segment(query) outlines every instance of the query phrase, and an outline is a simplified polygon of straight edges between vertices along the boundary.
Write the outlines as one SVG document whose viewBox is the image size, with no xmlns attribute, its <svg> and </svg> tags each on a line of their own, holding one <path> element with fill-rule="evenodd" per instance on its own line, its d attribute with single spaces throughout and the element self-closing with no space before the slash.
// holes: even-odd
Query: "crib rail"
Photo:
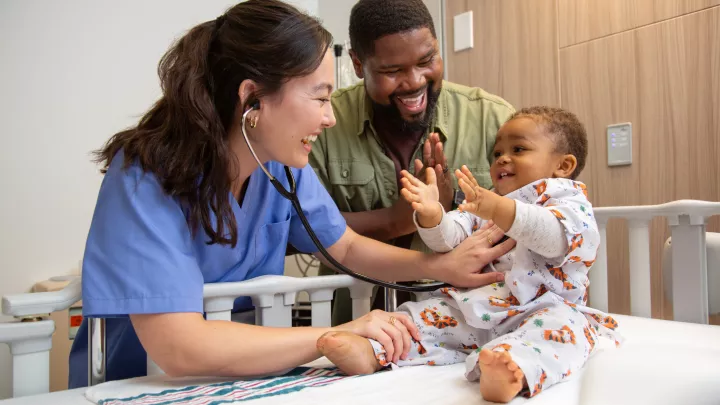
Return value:
<svg viewBox="0 0 720 405">
<path fill-rule="evenodd" d="M 15 318 L 15 322 L 0 323 L 0 343 L 4 343 L 9 346 L 12 359 L 13 381 L 12 390 L 14 397 L 29 395 L 48 392 L 50 385 L 50 359 L 49 352 L 52 346 L 52 336 L 55 330 L 54 321 L 46 319 L 52 312 L 64 310 L 80 300 L 81 294 L 80 276 L 70 281 L 66 287 L 59 291 L 21 294 L 6 296 L 2 298 L 2 313 Z"/>
<path fill-rule="evenodd" d="M 356 318 L 365 314 L 369 311 L 373 285 L 342 275 L 332 276 L 301 278 L 281 276 L 263 276 L 247 281 L 226 283 L 208 284 L 204 285 L 204 303 L 207 319 L 230 320 L 230 314 L 235 298 L 239 296 L 251 296 L 256 310 L 256 324 L 279 327 L 286 326 L 291 326 L 291 313 L 290 309 L 295 302 L 297 294 L 304 291 L 308 293 L 310 297 L 312 313 L 312 326 L 317 327 L 331 326 L 331 304 L 334 290 L 341 288 L 349 288 L 353 304 L 353 317 Z"/>
<path fill-rule="evenodd" d="M 672 233 L 673 296 L 675 320 L 699 323 L 708 323 L 707 265 L 705 245 L 705 225 L 708 217 L 720 214 L 720 203 L 703 201 L 682 200 L 660 205 L 596 208 L 595 213 L 602 239 L 596 262 L 590 273 L 590 305 L 607 312 L 608 305 L 607 256 L 607 223 L 612 217 L 628 220 L 631 270 L 631 310 L 633 315 L 650 317 L 650 264 L 649 223 L 655 217 L 667 217 Z M 331 322 L 330 313 L 333 290 L 349 287 L 353 301 L 353 316 L 357 317 L 369 312 L 372 286 L 344 275 L 309 278 L 297 278 L 281 276 L 265 276 L 242 282 L 209 284 L 204 286 L 204 309 L 209 320 L 230 320 L 234 301 L 238 297 L 251 297 L 256 308 L 256 324 L 268 326 L 291 326 L 291 310 L 299 292 L 307 292 L 312 303 L 312 326 L 329 326 Z M 22 396 L 49 392 L 49 353 L 54 325 L 53 321 L 46 319 L 49 313 L 66 309 L 81 299 L 81 282 L 78 277 L 61 291 L 5 296 L 2 301 L 2 313 L 15 318 L 14 322 L 0 323 L 0 343 L 9 344 L 13 358 L 13 396 Z M 102 351 L 96 352 L 91 349 L 89 359 L 101 361 L 104 357 Z M 149 360 L 148 373 L 161 372 Z M 103 368 L 91 363 L 91 370 Z"/>
<path fill-rule="evenodd" d="M 204 308 L 208 320 L 230 320 L 234 301 L 239 297 L 251 297 L 256 308 L 256 324 L 267 326 L 290 327 L 292 323 L 291 311 L 299 292 L 307 292 L 312 303 L 312 326 L 331 326 L 331 302 L 334 290 L 349 287 L 353 301 L 353 317 L 359 317 L 369 312 L 372 289 L 371 285 L 344 275 L 322 277 L 300 278 L 281 276 L 265 276 L 241 282 L 206 284 L 204 288 Z M 50 292 L 21 294 L 2 297 L 2 314 L 14 317 L 14 322 L 0 323 L 0 342 L 10 345 L 13 361 L 13 397 L 49 393 L 49 351 L 51 347 L 51 338 L 55 327 L 53 321 L 46 319 L 50 312 L 65 310 L 81 299 L 81 280 L 77 278 L 60 291 Z M 90 374 L 89 378 L 92 383 L 103 382 L 105 359 L 103 337 L 99 335 L 104 329 L 102 321 L 92 318 L 89 344 Z M 149 358 L 148 363 L 148 374 L 154 374 L 163 372 Z"/>
<path fill-rule="evenodd" d="M 2 298 L 2 310 L 3 314 L 17 318 L 40 316 L 44 316 L 53 312 L 64 310 L 79 301 L 81 296 L 81 286 L 80 277 L 76 276 L 64 289 L 58 291 L 11 295 Z"/>
<path fill-rule="evenodd" d="M 720 203 L 694 200 L 679 200 L 664 204 L 644 206 L 600 207 L 594 209 L 596 220 L 600 229 L 601 242 L 596 261 L 589 274 L 590 280 L 590 305 L 604 311 L 608 311 L 607 244 L 607 223 L 612 218 L 626 219 L 628 225 L 630 262 L 631 312 L 633 316 L 651 317 L 651 288 L 649 224 L 654 217 L 666 217 L 671 229 L 672 247 L 673 297 L 674 320 L 698 323 L 708 323 L 707 263 L 705 235 L 707 219 L 711 216 L 720 215 Z"/>
</svg>

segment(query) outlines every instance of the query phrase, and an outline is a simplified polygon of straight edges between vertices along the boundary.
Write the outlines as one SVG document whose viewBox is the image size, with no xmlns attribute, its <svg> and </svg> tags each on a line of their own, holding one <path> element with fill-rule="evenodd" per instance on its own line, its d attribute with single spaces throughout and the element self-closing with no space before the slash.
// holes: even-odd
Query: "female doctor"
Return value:
<svg viewBox="0 0 720 405">
<path fill-rule="evenodd" d="M 252 0 L 235 5 L 219 18 L 194 27 L 172 47 L 159 63 L 162 97 L 134 127 L 114 135 L 96 155 L 105 172 L 87 240 L 83 265 L 83 315 L 107 318 L 107 381 L 145 375 L 147 354 L 170 376 L 240 376 L 264 374 L 291 368 L 319 358 L 315 343 L 321 335 L 334 329 L 350 331 L 383 343 L 393 360 L 408 354 L 411 336 L 418 337 L 414 324 L 403 315 L 393 314 L 399 322 L 389 323 L 391 314 L 379 310 L 336 328 L 272 328 L 203 319 L 203 284 L 244 280 L 263 275 L 282 273 L 287 242 L 302 252 L 317 252 L 290 203 L 275 190 L 253 158 L 242 137 L 243 123 L 258 157 L 268 171 L 288 185 L 282 165 L 294 167 L 298 197 L 323 246 L 342 264 L 368 276 L 390 281 L 406 281 L 424 278 L 440 280 L 462 287 L 480 286 L 501 280 L 499 273 L 478 274 L 485 264 L 510 250 L 512 242 L 489 247 L 503 236 L 501 231 L 491 227 L 447 255 L 432 255 L 401 249 L 357 235 L 348 226 L 307 162 L 312 143 L 324 128 L 335 125 L 330 100 L 334 75 L 331 35 L 314 19 L 278 0 Z M 70 356 L 70 388 L 87 385 L 87 324 L 83 322 Z M 249 300 L 239 304 L 249 308 Z"/>
</svg>

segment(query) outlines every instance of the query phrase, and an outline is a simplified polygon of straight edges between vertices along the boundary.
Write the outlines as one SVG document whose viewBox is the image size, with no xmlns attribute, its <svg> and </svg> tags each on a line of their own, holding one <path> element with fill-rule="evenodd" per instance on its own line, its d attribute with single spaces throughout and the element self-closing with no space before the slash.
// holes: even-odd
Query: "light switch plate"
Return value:
<svg viewBox="0 0 720 405">
<path fill-rule="evenodd" d="M 469 11 L 464 13 L 454 16 L 454 51 L 456 52 L 473 48 L 473 11 Z"/>
<path fill-rule="evenodd" d="M 607 140 L 608 166 L 619 166 L 632 164 L 632 124 L 628 122 L 610 125 L 607 128 Z"/>
</svg>

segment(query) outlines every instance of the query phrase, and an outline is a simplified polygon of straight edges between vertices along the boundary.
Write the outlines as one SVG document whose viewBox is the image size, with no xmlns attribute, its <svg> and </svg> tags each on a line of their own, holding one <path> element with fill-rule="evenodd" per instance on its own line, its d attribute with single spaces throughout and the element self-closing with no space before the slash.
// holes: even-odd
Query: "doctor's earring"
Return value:
<svg viewBox="0 0 720 405">
<path fill-rule="evenodd" d="M 258 116 L 253 116 L 255 117 L 248 117 L 248 121 L 250 125 L 251 128 L 255 128 L 257 125 L 258 120 Z"/>
</svg>

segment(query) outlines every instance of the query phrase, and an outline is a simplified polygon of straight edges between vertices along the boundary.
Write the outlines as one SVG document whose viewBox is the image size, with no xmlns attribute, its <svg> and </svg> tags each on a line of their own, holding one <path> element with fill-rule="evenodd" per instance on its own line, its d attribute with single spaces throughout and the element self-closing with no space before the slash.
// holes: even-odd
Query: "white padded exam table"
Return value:
<svg viewBox="0 0 720 405">
<path fill-rule="evenodd" d="M 553 405 L 640 404 L 669 405 L 690 404 L 695 405 L 720 404 L 720 327 L 615 315 L 626 338 L 624 346 L 618 349 L 604 347 L 591 358 L 583 371 L 568 381 L 550 388 L 530 400 L 518 398 L 511 404 Z M 324 387 L 313 388 L 290 394 L 239 403 L 253 405 L 290 404 L 381 404 L 385 403 L 421 405 L 426 404 L 482 404 L 477 383 L 467 382 L 463 376 L 464 364 L 441 367 L 419 366 L 341 381 Z M 67 391 L 24 397 L 2 401 L 1 405 L 86 405 L 93 404 L 84 397 L 84 388 Z M 312 365 L 327 364 L 322 359 Z M 144 378 L 166 379 L 157 376 Z"/>
</svg>

